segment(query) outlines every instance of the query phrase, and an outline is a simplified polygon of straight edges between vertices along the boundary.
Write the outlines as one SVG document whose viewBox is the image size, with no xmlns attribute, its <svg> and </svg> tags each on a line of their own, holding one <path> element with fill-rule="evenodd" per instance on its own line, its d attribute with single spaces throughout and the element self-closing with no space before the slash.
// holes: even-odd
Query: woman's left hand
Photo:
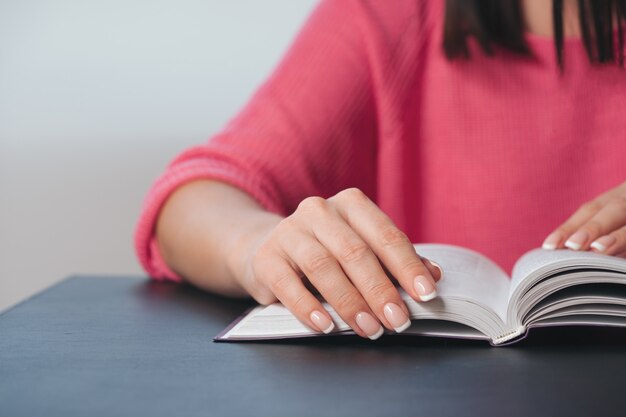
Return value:
<svg viewBox="0 0 626 417">
<path fill-rule="evenodd" d="M 547 237 L 543 244 L 544 249 L 566 248 L 583 251 L 588 250 L 614 256 L 626 257 L 626 181 L 615 188 L 582 205 L 570 218 Z"/>
</svg>

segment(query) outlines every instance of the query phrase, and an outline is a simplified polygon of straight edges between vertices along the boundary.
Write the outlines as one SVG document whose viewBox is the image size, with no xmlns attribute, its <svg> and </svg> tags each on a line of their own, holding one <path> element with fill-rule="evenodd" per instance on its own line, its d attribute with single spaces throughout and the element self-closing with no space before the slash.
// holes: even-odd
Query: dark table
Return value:
<svg viewBox="0 0 626 417">
<path fill-rule="evenodd" d="M 387 336 L 373 343 L 354 336 L 238 344 L 213 343 L 211 339 L 250 304 L 209 295 L 184 285 L 152 282 L 142 278 L 73 277 L 0 315 L 0 416 L 252 416 L 496 416 L 577 416 L 626 415 L 626 332 L 618 329 L 579 328 L 535 330 L 526 341 L 511 347 L 491 348 L 485 342 Z"/>
</svg>

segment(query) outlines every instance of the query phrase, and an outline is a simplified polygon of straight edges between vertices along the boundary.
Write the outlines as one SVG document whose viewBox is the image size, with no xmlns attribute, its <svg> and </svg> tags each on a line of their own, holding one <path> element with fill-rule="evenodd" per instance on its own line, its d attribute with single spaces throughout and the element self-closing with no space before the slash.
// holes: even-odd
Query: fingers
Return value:
<svg viewBox="0 0 626 417">
<path fill-rule="evenodd" d="M 606 244 L 596 243 L 598 239 L 626 225 L 626 200 L 611 200 L 588 221 L 584 224 L 573 234 L 566 241 L 565 246 L 571 249 L 578 250 L 586 250 L 595 242 L 596 249 L 602 250 L 603 245 L 606 249 Z"/>
<path fill-rule="evenodd" d="M 436 282 L 439 282 L 443 276 L 442 268 L 439 264 L 434 261 L 430 260 L 427 258 L 420 256 L 420 259 L 422 262 L 428 269 Z M 381 262 L 381 266 L 385 272 L 386 275 L 393 281 L 397 281 L 395 277 L 391 273 L 385 265 Z"/>
<path fill-rule="evenodd" d="M 327 334 L 331 332 L 335 326 L 330 316 L 321 303 L 304 285 L 300 277 L 288 261 L 272 252 L 266 250 L 258 253 L 257 258 L 261 259 L 255 263 L 255 275 L 257 280 L 263 282 L 282 304 L 286 307 L 304 324 L 313 329 Z"/>
<path fill-rule="evenodd" d="M 439 282 L 443 276 L 443 271 L 441 266 L 437 263 L 436 262 L 424 257 L 420 256 L 420 259 L 425 266 L 427 267 L 435 281 Z"/>
<path fill-rule="evenodd" d="M 299 233 L 289 237 L 299 241 L 298 245 L 289 244 L 281 245 L 286 254 L 302 271 L 323 297 L 336 311 L 345 322 L 349 325 L 361 336 L 375 340 L 383 334 L 384 330 L 380 323 L 384 318 L 383 308 L 374 303 L 379 314 L 375 313 L 360 291 L 355 286 L 351 280 L 347 277 L 334 254 L 309 234 Z M 308 311 L 302 311 L 300 315 L 305 316 Z M 408 315 L 404 315 L 404 321 L 408 321 Z M 394 329 L 390 324 L 389 328 Z"/>
<path fill-rule="evenodd" d="M 416 252 L 412 244 L 405 234 L 397 228 L 389 218 L 370 200 L 360 191 L 356 189 L 347 189 L 329 200 L 338 200 L 337 210 L 355 232 L 359 234 L 409 295 L 419 301 L 427 301 L 436 297 L 436 281 L 441 278 L 441 269 L 429 262 L 425 262 Z"/>
<path fill-rule="evenodd" d="M 607 255 L 623 257 L 626 255 L 626 226 L 618 229 L 593 241 L 590 246 L 594 252 L 602 253 Z"/>
<path fill-rule="evenodd" d="M 544 243 L 544 248 L 549 249 L 564 247 L 574 250 L 587 250 L 592 249 L 598 252 L 609 253 L 609 248 L 616 244 L 620 234 L 618 230 L 626 224 L 626 199 L 613 198 L 603 202 L 589 203 L 583 206 L 562 226 L 549 236 Z M 614 253 L 615 249 L 611 248 L 610 253 Z"/>
<path fill-rule="evenodd" d="M 542 248 L 550 250 L 564 248 L 567 240 L 580 226 L 586 222 L 601 209 L 601 203 L 596 200 L 583 204 L 565 223 L 564 223 L 548 236 L 543 243 Z"/>
<path fill-rule="evenodd" d="M 401 332 L 410 326 L 409 311 L 388 273 L 393 276 L 410 296 L 419 301 L 428 301 L 436 296 L 436 281 L 441 278 L 441 268 L 433 262 L 419 256 L 409 240 L 377 206 L 357 189 L 347 190 L 328 200 L 318 197 L 306 198 L 291 216 L 284 219 L 270 234 L 254 255 L 252 272 L 257 301 L 277 297 L 303 324 L 320 331 L 329 332 L 333 328 L 331 318 L 313 292 L 318 292 L 336 311 L 339 316 L 360 336 L 376 339 L 384 333 L 384 328 Z"/>
<path fill-rule="evenodd" d="M 338 262 L 347 277 L 362 296 L 381 323 L 389 329 L 398 332 L 403 331 L 410 326 L 409 312 L 398 291 L 384 271 L 378 259 L 369 246 L 335 211 L 329 204 L 315 228 L 311 228 L 311 232 Z"/>
</svg>

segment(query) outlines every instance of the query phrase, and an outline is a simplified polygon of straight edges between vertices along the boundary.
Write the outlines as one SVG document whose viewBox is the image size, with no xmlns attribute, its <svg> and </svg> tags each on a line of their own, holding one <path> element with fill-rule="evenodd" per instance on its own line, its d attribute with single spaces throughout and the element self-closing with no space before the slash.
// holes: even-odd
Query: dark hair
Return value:
<svg viewBox="0 0 626 417">
<path fill-rule="evenodd" d="M 446 7 L 443 47 L 447 58 L 469 57 L 470 53 L 467 44 L 467 37 L 474 37 L 486 55 L 493 55 L 495 45 L 517 53 L 528 55 L 530 51 L 524 37 L 524 22 L 520 0 L 447 0 Z M 616 63 L 624 67 L 624 21 L 626 17 L 626 0 L 578 0 L 579 15 L 582 37 L 590 61 L 594 63 Z M 563 68 L 563 0 L 552 0 L 555 51 L 559 66 Z M 615 29 L 617 29 L 617 48 L 614 41 Z"/>
</svg>

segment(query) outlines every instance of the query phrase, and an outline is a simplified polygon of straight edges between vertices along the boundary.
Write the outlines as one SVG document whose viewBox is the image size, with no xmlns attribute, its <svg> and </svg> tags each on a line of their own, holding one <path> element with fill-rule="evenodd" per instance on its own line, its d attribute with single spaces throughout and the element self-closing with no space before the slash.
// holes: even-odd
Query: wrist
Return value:
<svg viewBox="0 0 626 417">
<path fill-rule="evenodd" d="M 258 248 L 269 234 L 278 224 L 283 218 L 276 215 L 271 216 L 239 233 L 233 240 L 226 253 L 226 265 L 230 274 L 234 278 L 238 285 L 249 292 L 253 289 L 254 283 L 252 271 L 252 260 Z"/>
</svg>

